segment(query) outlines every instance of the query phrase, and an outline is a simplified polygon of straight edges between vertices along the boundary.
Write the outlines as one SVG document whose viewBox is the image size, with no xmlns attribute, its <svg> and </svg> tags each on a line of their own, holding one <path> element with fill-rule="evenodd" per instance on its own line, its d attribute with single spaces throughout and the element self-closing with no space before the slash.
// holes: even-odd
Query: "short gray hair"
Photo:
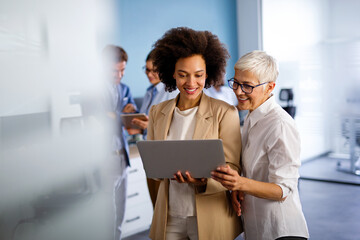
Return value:
<svg viewBox="0 0 360 240">
<path fill-rule="evenodd" d="M 244 55 L 237 61 L 234 67 L 235 70 L 248 71 L 254 74 L 258 79 L 260 83 L 267 82 L 275 82 L 277 78 L 279 73 L 278 69 L 278 65 L 276 59 L 266 53 L 265 51 L 255 50 Z"/>
</svg>

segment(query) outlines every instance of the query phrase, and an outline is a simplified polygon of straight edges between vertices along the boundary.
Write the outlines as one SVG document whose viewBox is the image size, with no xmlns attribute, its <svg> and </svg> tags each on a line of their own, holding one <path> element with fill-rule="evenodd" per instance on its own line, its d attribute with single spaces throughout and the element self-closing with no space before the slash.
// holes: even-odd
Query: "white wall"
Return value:
<svg viewBox="0 0 360 240">
<path fill-rule="evenodd" d="M 329 130 L 330 126 L 329 121 L 329 114 L 330 108 L 328 104 L 329 96 L 328 92 L 329 86 L 327 82 L 330 70 L 326 60 L 328 55 L 328 48 L 323 44 L 327 30 L 329 5 L 327 0 L 296 0 L 292 1 L 280 0 L 263 0 L 263 37 L 264 49 L 275 57 L 279 62 L 280 73 L 277 82 L 276 91 L 273 92 L 277 96 L 281 88 L 294 88 L 294 102 L 297 108 L 295 120 L 296 120 L 301 137 L 302 143 L 302 153 L 301 158 L 304 160 L 324 153 L 330 151 Z"/>
<path fill-rule="evenodd" d="M 356 0 L 348 0 L 344 1 L 336 0 L 329 0 L 329 6 L 330 6 L 328 26 L 325 44 L 329 50 L 328 64 L 332 66 L 327 83 L 330 87 L 329 91 L 331 110 L 330 118 L 332 129 L 331 127 L 332 150 L 336 153 L 349 153 L 349 143 L 344 137 L 344 133 L 349 129 L 351 134 L 355 134 L 355 130 L 350 128 L 348 120 L 360 119 L 360 31 L 358 31 L 360 24 L 360 18 L 359 14 L 360 8 L 360 2 Z M 349 138 L 349 133 L 345 135 Z"/>
</svg>

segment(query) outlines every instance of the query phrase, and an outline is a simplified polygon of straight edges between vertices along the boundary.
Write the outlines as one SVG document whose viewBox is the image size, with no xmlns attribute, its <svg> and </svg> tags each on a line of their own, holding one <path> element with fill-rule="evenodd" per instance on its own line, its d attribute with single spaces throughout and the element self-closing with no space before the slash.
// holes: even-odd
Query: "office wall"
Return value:
<svg viewBox="0 0 360 240">
<path fill-rule="evenodd" d="M 273 55 L 279 61 L 279 75 L 274 93 L 278 99 L 280 88 L 292 88 L 294 92 L 294 103 L 297 109 L 295 118 L 301 137 L 301 159 L 308 159 L 326 152 L 330 151 L 329 136 L 329 127 L 328 86 L 326 83 L 328 76 L 329 67 L 326 62 L 327 48 L 323 43 L 328 21 L 328 5 L 327 1 L 321 0 L 296 0 L 292 1 L 280 0 L 263 0 L 263 20 L 263 36 L 264 50 Z M 279 101 L 280 104 L 286 105 L 286 103 Z"/>
<path fill-rule="evenodd" d="M 238 38 L 238 43 L 239 57 L 245 54 L 254 50 L 261 50 L 263 46 L 262 45 L 262 16 L 261 12 L 262 6 L 262 0 L 237 0 L 237 20 L 238 26 L 237 30 Z"/>
<path fill-rule="evenodd" d="M 360 1 L 354 0 L 348 0 L 344 1 L 338 0 L 329 0 L 329 22 L 326 34 L 326 39 L 325 44 L 329 50 L 327 61 L 329 66 L 332 66 L 329 72 L 329 77 L 325 84 L 329 86 L 328 96 L 330 109 L 329 120 L 331 124 L 331 147 L 333 152 L 338 153 L 348 153 L 354 151 L 354 137 L 359 138 L 360 108 L 360 32 L 357 30 L 360 25 L 360 18 L 359 14 L 360 8 Z"/>
<path fill-rule="evenodd" d="M 198 1 L 188 0 L 179 1 L 171 0 L 155 0 L 151 1 L 145 0 L 120 0 L 117 4 L 117 12 L 119 27 L 117 30 L 119 34 L 113 43 L 118 44 L 125 48 L 129 55 L 129 60 L 123 82 L 129 85 L 134 96 L 137 97 L 142 97 L 149 85 L 148 81 L 142 69 L 145 63 L 145 59 L 153 44 L 158 39 L 170 28 L 184 26 L 192 28 L 196 30 L 207 30 L 217 35 L 222 42 L 226 44 L 231 56 L 227 68 L 226 79 L 231 77 L 234 73 L 233 67 L 238 57 L 237 33 L 236 14 L 236 0 L 196 0 Z"/>
<path fill-rule="evenodd" d="M 356 30 L 360 23 L 360 18 L 358 14 L 360 7 L 360 2 L 355 0 L 295 0 L 291 1 L 281 0 L 263 0 L 263 35 L 264 49 L 274 55 L 279 60 L 280 73 L 277 84 L 277 90 L 273 93 L 277 96 L 280 88 L 293 88 L 295 95 L 295 104 L 297 108 L 296 120 L 302 139 L 302 159 L 307 159 L 326 152 L 349 153 L 349 144 L 345 136 L 348 127 L 344 119 L 349 118 L 359 119 L 360 113 L 360 100 L 359 96 L 360 90 L 360 33 Z"/>
</svg>

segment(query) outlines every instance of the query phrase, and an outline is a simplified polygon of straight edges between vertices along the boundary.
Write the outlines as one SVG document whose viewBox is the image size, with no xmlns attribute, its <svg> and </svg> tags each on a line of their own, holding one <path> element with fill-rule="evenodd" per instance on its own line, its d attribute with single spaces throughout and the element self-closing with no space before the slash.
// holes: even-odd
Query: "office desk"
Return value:
<svg viewBox="0 0 360 240">
<path fill-rule="evenodd" d="M 149 229 L 151 223 L 153 212 L 153 208 L 150 197 L 148 191 L 145 172 L 143 168 L 142 162 L 139 153 L 135 144 L 130 146 L 130 161 L 131 167 L 128 168 L 128 176 L 127 199 L 126 208 L 124 222 L 122 227 L 123 231 L 122 237 L 126 237 L 148 229 Z"/>
</svg>

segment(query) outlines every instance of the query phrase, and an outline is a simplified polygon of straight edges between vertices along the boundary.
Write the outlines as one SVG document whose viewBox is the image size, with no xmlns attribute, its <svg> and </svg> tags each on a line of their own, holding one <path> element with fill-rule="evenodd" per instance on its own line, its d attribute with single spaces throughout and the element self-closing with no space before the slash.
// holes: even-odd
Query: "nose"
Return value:
<svg viewBox="0 0 360 240">
<path fill-rule="evenodd" d="M 191 84 L 196 82 L 196 80 L 195 76 L 189 75 L 187 79 L 187 83 L 190 85 L 193 85 Z"/>
</svg>

